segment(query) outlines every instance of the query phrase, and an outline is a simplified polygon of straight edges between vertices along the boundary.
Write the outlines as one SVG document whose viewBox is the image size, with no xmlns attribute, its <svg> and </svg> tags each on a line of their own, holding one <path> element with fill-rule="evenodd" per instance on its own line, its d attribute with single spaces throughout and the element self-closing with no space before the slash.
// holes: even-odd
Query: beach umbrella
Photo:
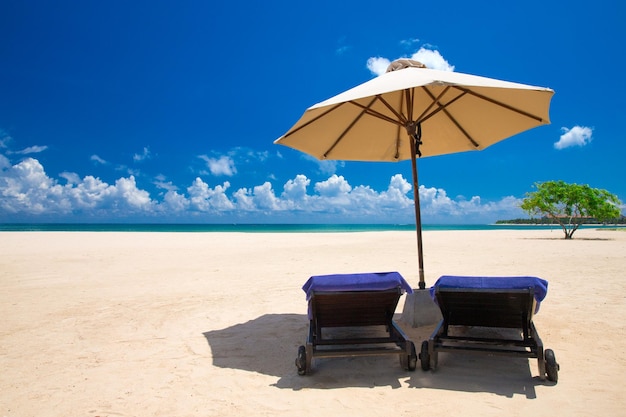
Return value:
<svg viewBox="0 0 626 417">
<path fill-rule="evenodd" d="M 483 149 L 497 142 L 537 126 L 549 123 L 549 105 L 554 90 L 467 74 L 429 69 L 417 61 L 404 59 L 391 62 L 386 73 L 306 109 L 300 119 L 282 136 L 274 142 L 296 149 L 323 160 L 382 161 L 396 162 L 410 159 L 412 163 L 418 254 L 419 288 L 425 288 L 423 265 L 422 240 L 416 158 Z"/>
</svg>

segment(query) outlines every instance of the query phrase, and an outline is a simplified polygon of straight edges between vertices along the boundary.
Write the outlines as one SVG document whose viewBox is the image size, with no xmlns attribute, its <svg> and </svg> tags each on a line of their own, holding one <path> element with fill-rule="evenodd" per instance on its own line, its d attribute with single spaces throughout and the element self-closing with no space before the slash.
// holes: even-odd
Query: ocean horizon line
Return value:
<svg viewBox="0 0 626 417">
<path fill-rule="evenodd" d="M 195 232 L 199 233 L 222 232 L 269 233 L 328 233 L 382 231 L 416 231 L 416 224 L 296 224 L 262 223 L 258 224 L 250 223 L 130 223 L 0 223 L 0 232 L 20 231 L 29 232 L 150 232 Z M 560 230 L 560 225 L 508 224 L 422 224 L 423 231 L 522 230 L 546 230 L 553 229 Z M 620 226 L 596 225 L 584 225 L 580 228 L 611 228 Z"/>
</svg>

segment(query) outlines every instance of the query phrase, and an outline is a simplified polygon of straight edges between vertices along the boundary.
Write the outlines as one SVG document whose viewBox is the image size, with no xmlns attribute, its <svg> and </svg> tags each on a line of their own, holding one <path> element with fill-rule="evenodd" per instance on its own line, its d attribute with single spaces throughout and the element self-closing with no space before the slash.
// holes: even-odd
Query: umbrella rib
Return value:
<svg viewBox="0 0 626 417">
<path fill-rule="evenodd" d="M 430 96 L 431 100 L 431 104 L 427 107 L 417 119 L 418 122 L 423 122 L 433 116 L 445 107 L 440 103 L 440 99 L 449 91 L 450 87 L 448 86 L 435 98 L 427 87 L 422 87 L 425 93 Z M 429 115 L 428 112 L 436 105 L 440 106 Z M 456 100 L 462 96 L 459 96 L 451 101 L 448 105 Z"/>
<path fill-rule="evenodd" d="M 403 126 L 409 121 L 406 117 L 400 113 L 381 96 L 377 96 L 382 103 L 395 115 L 397 119 L 390 118 L 380 113 L 371 112 L 373 115 L 397 125 Z"/>
<path fill-rule="evenodd" d="M 456 120 L 448 111 L 444 109 L 443 111 L 454 124 L 465 136 L 472 144 L 475 148 L 479 148 L 480 144 L 475 141 L 468 133 Z"/>
<path fill-rule="evenodd" d="M 352 101 L 348 102 L 354 105 L 363 109 L 365 113 L 375 117 L 377 117 L 388 122 L 402 126 L 406 123 L 406 118 L 395 110 L 390 104 L 379 95 L 374 97 L 374 101 L 379 100 L 398 118 L 397 120 L 371 109 L 372 102 L 367 106 L 365 106 L 356 102 Z"/>
<path fill-rule="evenodd" d="M 449 115 L 449 113 L 445 109 L 452 104 L 464 96 L 467 92 L 465 91 L 445 104 L 441 104 L 440 100 L 449 89 L 450 88 L 446 88 L 440 95 L 436 97 L 426 88 L 422 88 L 426 93 L 432 100 L 431 104 L 420 116 L 417 120 L 419 122 L 423 122 L 427 120 L 435 115 L 441 111 L 445 111 L 445 113 Z M 428 111 L 435 105 L 439 106 L 434 110 L 427 115 Z"/>
<path fill-rule="evenodd" d="M 297 132 L 325 116 L 329 113 L 335 110 L 345 104 L 345 102 L 342 102 L 332 107 L 305 123 L 300 126 L 292 131 L 289 132 L 284 135 L 284 137 L 287 137 Z"/>
<path fill-rule="evenodd" d="M 428 108 L 420 117 L 424 116 L 425 113 L 435 105 L 440 106 L 431 113 L 424 117 L 419 119 L 418 118 L 419 122 L 423 122 L 436 114 L 442 110 L 445 114 L 472 144 L 475 148 L 479 148 L 480 144 L 473 139 L 468 133 L 445 108 L 458 100 L 468 92 L 461 89 L 462 93 L 444 105 L 439 101 L 448 89 L 447 87 L 439 96 L 435 98 L 430 91 L 426 88 L 424 88 L 425 93 L 430 96 L 432 100 L 432 104 Z"/>
<path fill-rule="evenodd" d="M 327 149 L 327 151 L 323 153 L 323 158 L 326 159 L 329 153 L 333 151 L 333 150 L 343 138 L 360 119 L 363 115 L 369 113 L 369 109 L 377 99 L 377 97 L 374 97 L 367 106 L 363 106 L 357 103 L 351 101 L 350 103 L 354 104 L 363 109 L 360 114 L 356 117 L 354 119 L 335 141 L 331 147 Z"/>
<path fill-rule="evenodd" d="M 377 112 L 371 109 L 354 102 L 351 103 L 365 109 L 366 113 L 372 116 L 380 118 L 380 119 L 396 125 L 398 128 L 396 136 L 396 146 L 395 144 L 396 151 L 394 157 L 395 160 L 398 160 L 400 156 L 400 128 L 407 125 L 408 121 L 406 117 L 400 113 L 396 111 L 396 109 L 385 100 L 380 94 L 375 97 L 382 102 L 387 108 L 390 111 L 395 115 L 397 119 L 391 118 L 379 112 Z M 408 99 L 408 93 L 407 95 L 407 101 Z M 407 92 L 409 91 L 405 90 Z"/>
<path fill-rule="evenodd" d="M 544 122 L 543 118 L 530 113 L 507 104 L 483 95 L 471 90 L 457 86 L 454 87 L 466 93 L 487 101 L 500 106 L 517 113 L 540 122 Z"/>
</svg>

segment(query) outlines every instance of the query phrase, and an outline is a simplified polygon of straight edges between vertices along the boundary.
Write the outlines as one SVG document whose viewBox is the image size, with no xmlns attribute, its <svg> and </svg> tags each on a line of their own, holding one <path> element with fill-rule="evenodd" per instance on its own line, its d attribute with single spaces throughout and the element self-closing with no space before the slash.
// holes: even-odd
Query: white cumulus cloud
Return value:
<svg viewBox="0 0 626 417">
<path fill-rule="evenodd" d="M 334 173 L 328 180 L 316 183 L 314 188 L 321 196 L 326 197 L 337 197 L 346 194 L 350 192 L 352 188 L 343 176 L 338 176 Z"/>
<path fill-rule="evenodd" d="M 196 178 L 193 184 L 187 188 L 190 200 L 190 207 L 196 210 L 203 211 L 228 210 L 232 210 L 234 207 L 233 203 L 229 200 L 226 194 L 226 190 L 230 187 L 230 182 L 224 182 L 223 185 L 218 185 L 213 188 L 199 178 Z"/>
<path fill-rule="evenodd" d="M 105 165 L 107 164 L 107 161 L 95 154 L 91 156 L 90 159 L 98 164 Z"/>
<path fill-rule="evenodd" d="M 307 188 L 310 184 L 310 180 L 304 175 L 301 174 L 296 176 L 293 180 L 288 180 L 284 186 L 284 190 L 282 194 L 282 198 L 293 201 L 301 201 L 305 200 L 307 193 Z"/>
<path fill-rule="evenodd" d="M 88 214 L 90 218 L 101 216 L 122 216 L 139 213 L 150 214 L 154 212 L 155 203 L 151 200 L 148 192 L 138 188 L 134 177 L 122 178 L 117 179 L 114 185 L 108 184 L 92 176 L 87 176 L 82 179 L 75 173 L 65 172 L 59 175 L 66 180 L 67 184 L 63 186 L 55 179 L 49 177 L 38 160 L 31 158 L 27 158 L 17 164 L 4 168 L 0 174 L 0 213 L 18 213 L 28 215 L 70 215 L 74 213 Z"/>
<path fill-rule="evenodd" d="M 213 158 L 206 155 L 200 155 L 199 158 L 205 161 L 208 168 L 212 175 L 219 176 L 232 176 L 237 173 L 237 168 L 236 170 L 235 164 L 232 158 L 228 156 L 222 156 L 218 158 Z"/>
<path fill-rule="evenodd" d="M 44 146 L 34 145 L 36 146 L 31 146 L 19 151 L 13 152 L 16 154 L 26 155 L 36 153 L 40 153 L 46 150 L 47 150 L 48 146 Z"/>
<path fill-rule="evenodd" d="M 176 213 L 181 213 L 188 209 L 190 204 L 189 200 L 183 195 L 174 190 L 170 190 L 165 194 L 163 203 L 171 212 Z"/>
<path fill-rule="evenodd" d="M 581 147 L 589 144 L 592 140 L 592 135 L 593 131 L 592 128 L 581 126 L 575 126 L 570 129 L 563 127 L 561 129 L 563 133 L 560 137 L 558 141 L 554 145 L 554 147 L 559 150 L 564 149 L 570 147 L 577 146 Z"/>
<path fill-rule="evenodd" d="M 299 174 L 285 182 L 281 189 L 275 190 L 271 183 L 267 182 L 231 192 L 229 181 L 212 186 L 198 177 L 181 193 L 170 184 L 158 186 L 166 192 L 153 199 L 148 192 L 140 187 L 133 175 L 119 178 L 111 184 L 91 175 L 82 178 L 76 173 L 62 172 L 57 179 L 49 177 L 38 160 L 29 157 L 14 165 L 0 153 L 0 219 L 11 220 L 17 215 L 26 216 L 31 219 L 84 220 L 103 220 L 173 218 L 185 220 L 198 219 L 200 215 L 213 219 L 222 218 L 259 222 L 270 219 L 305 223 L 311 221 L 330 222 L 379 222 L 410 223 L 414 221 L 412 186 L 401 174 L 392 175 L 386 189 L 378 192 L 367 185 L 352 186 L 345 177 L 334 174 L 324 180 L 314 183 L 305 175 Z M 483 202 L 478 195 L 468 199 L 449 197 L 444 189 L 423 186 L 419 188 L 423 223 L 483 223 L 501 219 L 521 217 L 520 200 L 509 196 L 497 202 Z M 165 183 L 165 176 L 158 176 L 157 182 Z"/>
<path fill-rule="evenodd" d="M 392 59 L 381 57 L 370 57 L 367 61 L 367 67 L 373 74 L 378 75 L 385 73 L 391 62 L 396 59 L 407 58 L 418 61 L 424 64 L 427 68 L 445 71 L 454 71 L 455 67 L 448 62 L 441 54 L 438 50 L 430 49 L 422 46 L 419 50 L 408 57 L 400 57 Z"/>
<path fill-rule="evenodd" d="M 140 162 L 150 158 L 152 156 L 148 147 L 144 147 L 142 153 L 136 154 L 133 155 L 133 160 L 136 162 Z"/>
<path fill-rule="evenodd" d="M 424 64 L 427 68 L 445 71 L 454 71 L 455 67 L 452 65 L 445 59 L 443 57 L 438 50 L 429 49 L 422 47 L 418 51 L 411 55 L 411 59 L 418 61 Z"/>
<path fill-rule="evenodd" d="M 367 67 L 373 74 L 378 75 L 385 73 L 387 69 L 391 62 L 388 58 L 378 57 L 370 57 L 367 61 Z"/>
<path fill-rule="evenodd" d="M 253 199 L 255 206 L 261 209 L 266 210 L 277 210 L 281 209 L 280 200 L 276 197 L 271 185 L 269 182 L 265 182 L 264 184 L 254 187 L 253 195 L 254 195 Z"/>
</svg>

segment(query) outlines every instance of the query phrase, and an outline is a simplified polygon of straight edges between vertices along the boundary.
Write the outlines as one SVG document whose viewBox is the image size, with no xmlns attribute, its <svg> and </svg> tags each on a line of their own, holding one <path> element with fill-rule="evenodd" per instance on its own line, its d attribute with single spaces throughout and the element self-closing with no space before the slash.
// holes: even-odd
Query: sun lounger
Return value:
<svg viewBox="0 0 626 417">
<path fill-rule="evenodd" d="M 442 276 L 430 290 L 434 300 L 441 310 L 443 318 L 428 340 L 423 342 L 419 356 L 422 370 L 435 369 L 438 361 L 438 352 L 475 352 L 533 358 L 538 358 L 539 378 L 557 382 L 559 368 L 552 350 L 545 349 L 533 322 L 533 315 L 539 311 L 540 304 L 546 296 L 548 284 L 545 280 L 534 277 L 488 277 Z"/>
<path fill-rule="evenodd" d="M 412 289 L 400 274 L 396 272 L 370 273 L 312 276 L 303 287 L 308 302 L 309 332 L 305 345 L 299 347 L 296 365 L 300 376 L 311 372 L 313 358 L 322 358 L 356 356 L 397 355 L 403 368 L 414 371 L 417 363 L 417 356 L 414 345 L 392 319 L 400 297 L 405 292 L 411 293 Z"/>
</svg>

